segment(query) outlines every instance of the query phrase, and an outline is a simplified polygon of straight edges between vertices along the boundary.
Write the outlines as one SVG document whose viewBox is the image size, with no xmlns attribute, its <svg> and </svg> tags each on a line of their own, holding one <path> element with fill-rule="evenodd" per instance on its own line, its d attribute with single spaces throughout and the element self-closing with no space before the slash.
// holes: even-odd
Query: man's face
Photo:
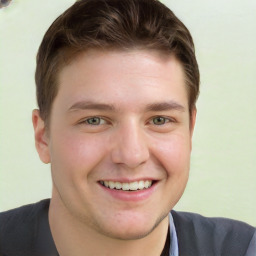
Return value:
<svg viewBox="0 0 256 256">
<path fill-rule="evenodd" d="M 154 229 L 173 207 L 180 198 L 187 183 L 190 159 L 192 131 L 196 114 L 192 115 L 191 128 L 190 123 L 187 92 L 185 87 L 184 76 L 181 66 L 173 56 L 165 57 L 156 52 L 151 51 L 133 50 L 125 52 L 121 51 L 100 51 L 92 50 L 82 54 L 61 71 L 59 79 L 59 91 L 52 107 L 49 134 L 47 141 L 47 150 L 52 171 L 53 187 L 53 194 L 52 201 L 62 205 L 65 210 L 77 220 L 82 222 L 103 235 L 125 239 L 132 239 L 144 236 Z"/>
</svg>

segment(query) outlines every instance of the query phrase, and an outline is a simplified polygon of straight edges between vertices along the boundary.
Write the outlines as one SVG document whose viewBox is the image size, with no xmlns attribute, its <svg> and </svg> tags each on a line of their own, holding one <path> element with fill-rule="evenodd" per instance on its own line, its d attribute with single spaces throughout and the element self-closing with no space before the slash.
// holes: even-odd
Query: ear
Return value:
<svg viewBox="0 0 256 256">
<path fill-rule="evenodd" d="M 193 134 L 196 121 L 197 110 L 196 106 L 194 106 L 191 112 L 190 121 L 190 127 L 191 139 Z"/>
<path fill-rule="evenodd" d="M 191 110 L 190 121 L 190 148 L 192 151 L 192 138 L 193 134 L 196 121 L 197 110 L 196 107 L 193 107 L 192 112 Z"/>
<path fill-rule="evenodd" d="M 50 158 L 49 143 L 49 139 L 47 135 L 45 123 L 42 119 L 40 115 L 39 110 L 35 109 L 32 113 L 32 121 L 34 129 L 35 143 L 36 148 L 40 158 L 42 162 L 47 163 L 45 164 L 50 163 Z"/>
</svg>

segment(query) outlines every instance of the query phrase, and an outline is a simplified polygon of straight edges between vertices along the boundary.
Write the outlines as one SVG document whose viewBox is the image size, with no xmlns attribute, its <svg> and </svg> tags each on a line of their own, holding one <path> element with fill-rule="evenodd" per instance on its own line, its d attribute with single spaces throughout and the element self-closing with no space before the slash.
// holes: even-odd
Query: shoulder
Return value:
<svg viewBox="0 0 256 256">
<path fill-rule="evenodd" d="M 12 230 L 12 228 L 16 229 L 22 226 L 32 222 L 39 217 L 41 213 L 47 212 L 48 214 L 49 204 L 50 200 L 48 198 L 37 203 L 27 205 L 0 213 L 0 236 L 2 236 L 3 232 L 3 231 L 8 230 L 8 231 Z"/>
<path fill-rule="evenodd" d="M 50 199 L 46 199 L 34 204 L 27 205 L 14 209 L 0 213 L 0 255 L 4 250 L 4 252 L 13 251 L 13 248 L 16 248 L 19 252 L 28 250 L 33 244 L 34 235 L 38 226 L 39 220 L 46 217 L 44 216 L 49 214 L 48 213 Z"/>
<path fill-rule="evenodd" d="M 179 242 L 180 251 L 182 251 L 181 255 L 185 255 L 189 251 L 194 253 L 188 255 L 224 255 L 234 255 L 232 256 L 251 255 L 245 253 L 256 245 L 256 229 L 253 227 L 245 223 L 225 218 L 209 218 L 193 213 L 172 211 L 172 214 Z"/>
</svg>

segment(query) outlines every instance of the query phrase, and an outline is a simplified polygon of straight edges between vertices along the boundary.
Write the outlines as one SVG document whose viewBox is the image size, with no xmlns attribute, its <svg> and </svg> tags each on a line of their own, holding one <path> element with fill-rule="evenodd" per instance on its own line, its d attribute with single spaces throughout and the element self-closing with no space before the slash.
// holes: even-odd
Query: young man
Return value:
<svg viewBox="0 0 256 256">
<path fill-rule="evenodd" d="M 33 205 L 25 206 L 1 214 L 0 251 L 2 255 L 59 255 L 63 256 L 98 255 L 196 255 L 238 255 L 256 255 L 256 233 L 254 228 L 244 223 L 218 218 L 212 219 L 189 213 L 180 213 L 171 210 L 183 194 L 188 178 L 191 148 L 191 140 L 196 117 L 196 101 L 199 91 L 199 73 L 194 51 L 193 41 L 188 30 L 167 7 L 155 0 L 82 0 L 77 2 L 57 19 L 46 33 L 38 52 L 36 74 L 37 96 L 39 110 L 34 110 L 32 118 L 35 132 L 36 147 L 42 162 L 51 164 L 53 187 L 51 200 L 45 200 Z"/>
</svg>

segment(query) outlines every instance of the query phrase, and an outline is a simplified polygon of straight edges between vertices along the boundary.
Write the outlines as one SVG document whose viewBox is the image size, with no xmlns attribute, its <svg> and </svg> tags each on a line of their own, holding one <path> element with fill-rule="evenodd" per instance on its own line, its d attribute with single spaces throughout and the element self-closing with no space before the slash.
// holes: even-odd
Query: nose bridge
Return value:
<svg viewBox="0 0 256 256">
<path fill-rule="evenodd" d="M 118 131 L 114 139 L 115 140 L 114 147 L 112 153 L 112 158 L 113 162 L 126 165 L 131 168 L 134 168 L 145 162 L 149 156 L 149 151 L 145 134 L 143 130 L 140 126 L 135 120 L 130 120 L 118 128 Z"/>
</svg>

